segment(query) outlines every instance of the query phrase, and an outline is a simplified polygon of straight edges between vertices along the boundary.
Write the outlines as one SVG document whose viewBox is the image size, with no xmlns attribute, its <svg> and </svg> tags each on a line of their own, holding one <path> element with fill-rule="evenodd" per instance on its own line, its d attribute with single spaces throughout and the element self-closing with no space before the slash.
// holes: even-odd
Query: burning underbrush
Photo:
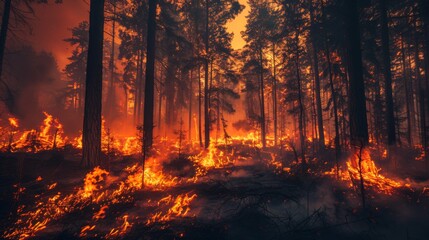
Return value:
<svg viewBox="0 0 429 240">
<path fill-rule="evenodd" d="M 2 238 L 10 239 L 47 238 L 73 239 L 78 238 L 135 239 L 143 236 L 147 239 L 328 239 L 336 238 L 361 239 L 397 238 L 406 231 L 411 237 L 425 230 L 414 225 L 427 215 L 429 200 L 428 184 L 385 170 L 386 155 L 382 149 L 363 149 L 339 161 L 339 169 L 335 165 L 334 155 L 330 150 L 322 156 L 308 151 L 308 163 L 304 169 L 291 149 L 271 147 L 262 149 L 248 136 L 242 138 L 236 137 L 227 143 L 201 150 L 192 143 L 178 144 L 170 139 L 160 139 L 156 142 L 153 157 L 146 159 L 144 172 L 139 153 L 138 136 L 127 138 L 132 140 L 120 140 L 105 132 L 104 142 L 107 167 L 97 167 L 86 173 L 79 166 L 79 155 L 67 154 L 70 150 L 79 151 L 79 144 L 75 144 L 59 130 L 59 123 L 47 114 L 46 128 L 40 128 L 37 139 L 43 147 L 32 148 L 20 147 L 20 131 L 12 118 L 9 128 L 14 131 L 4 144 L 3 158 L 20 159 L 17 167 L 43 161 L 50 153 L 63 158 L 59 164 L 43 164 L 39 173 L 31 165 L 28 172 L 22 169 L 21 178 L 13 180 L 13 191 L 9 197 L 9 204 L 3 216 L 6 221 L 0 225 Z M 362 193 L 366 201 L 366 207 L 362 210 Z M 398 161 L 398 168 L 405 165 Z M 39 159 L 29 160 L 29 156 Z M 397 218 L 394 223 L 392 217 Z"/>
</svg>

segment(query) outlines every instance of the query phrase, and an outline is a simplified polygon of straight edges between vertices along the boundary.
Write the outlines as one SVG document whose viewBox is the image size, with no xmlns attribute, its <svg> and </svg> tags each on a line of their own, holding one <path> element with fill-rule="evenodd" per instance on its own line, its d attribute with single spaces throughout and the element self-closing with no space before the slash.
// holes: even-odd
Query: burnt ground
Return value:
<svg viewBox="0 0 429 240">
<path fill-rule="evenodd" d="M 126 239 L 399 239 L 426 239 L 429 234 L 429 194 L 422 191 L 428 180 L 421 170 L 423 163 L 412 160 L 411 151 L 397 150 L 395 167 L 380 158 L 376 163 L 399 177 L 413 183 L 413 188 L 398 188 L 390 196 L 371 188 L 366 189 L 366 209 L 362 207 L 360 195 L 356 185 L 351 187 L 349 182 L 340 181 L 322 173 L 330 170 L 334 165 L 332 152 L 328 152 L 318 158 L 326 161 L 310 162 L 309 172 L 303 173 L 301 168 L 294 164 L 294 155 L 288 151 L 278 155 L 284 167 L 291 167 L 290 171 L 282 171 L 267 163 L 270 158 L 270 153 L 279 149 L 269 149 L 265 152 L 246 146 L 234 146 L 234 149 L 223 149 L 231 152 L 238 159 L 234 165 L 227 165 L 219 169 L 211 169 L 195 182 L 186 182 L 173 187 L 160 190 L 152 189 L 127 193 L 118 202 L 88 203 L 79 208 L 49 222 L 46 228 L 34 234 L 33 239 L 56 239 L 105 238 L 114 229 L 125 229 L 123 233 L 108 237 Z M 49 198 L 57 192 L 73 193 L 76 188 L 82 186 L 85 175 L 88 171 L 80 167 L 78 151 L 71 149 L 64 149 L 54 152 L 1 154 L 1 169 L 0 230 L 2 234 L 14 228 L 20 228 L 20 224 L 14 224 L 20 217 L 15 213 L 19 206 L 25 205 L 27 209 L 33 209 L 36 201 Z M 189 204 L 189 212 L 183 216 L 173 216 L 167 220 L 147 221 L 155 213 L 160 212 L 167 215 L 169 206 L 156 203 L 170 194 L 173 198 L 181 194 L 198 195 Z M 183 157 L 163 164 L 164 171 L 181 179 L 189 179 L 195 175 L 196 167 Z M 123 176 L 122 169 L 139 161 L 134 157 L 116 157 L 110 166 L 111 175 L 116 176 L 116 182 Z M 94 213 L 99 211 L 103 205 L 108 205 L 105 215 L 102 219 L 94 220 Z M 85 235 L 80 235 L 82 228 L 86 226 L 96 226 Z M 59 183 L 54 190 L 47 190 L 46 186 L 55 182 Z M 25 187 L 25 191 L 17 195 L 19 187 Z M 123 228 L 125 222 L 130 224 Z M 36 180 L 40 175 L 42 179 Z"/>
</svg>

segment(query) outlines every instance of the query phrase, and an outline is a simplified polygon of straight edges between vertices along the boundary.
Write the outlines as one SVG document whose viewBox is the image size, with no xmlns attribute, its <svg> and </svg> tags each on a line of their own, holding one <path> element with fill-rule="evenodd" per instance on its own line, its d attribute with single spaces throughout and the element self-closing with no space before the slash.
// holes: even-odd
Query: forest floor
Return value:
<svg viewBox="0 0 429 240">
<path fill-rule="evenodd" d="M 388 172 L 401 182 L 408 182 L 387 193 L 369 185 L 365 189 L 366 208 L 362 207 L 361 194 L 358 181 L 340 180 L 328 173 L 335 165 L 333 151 L 327 151 L 323 155 L 309 156 L 308 171 L 303 172 L 291 151 L 269 148 L 264 150 L 246 145 L 221 146 L 212 158 L 225 155 L 234 160 L 214 167 L 202 167 L 189 159 L 198 158 L 198 154 L 173 155 L 159 163 L 160 169 L 153 175 L 144 176 L 149 183 L 161 175 L 169 176 L 140 190 L 138 183 L 142 175 L 138 173 L 139 159 L 134 156 L 117 156 L 111 161 L 109 173 L 98 170 L 92 171 L 92 175 L 80 167 L 78 151 L 70 148 L 53 152 L 1 154 L 0 234 L 3 238 L 66 239 L 87 238 L 160 239 L 405 239 L 426 239 L 429 234 L 429 193 L 425 186 L 429 187 L 429 183 L 422 170 L 422 162 L 413 160 L 410 156 L 410 151 L 401 150 L 394 156 L 397 160 L 395 168 L 381 159 L 375 161 L 384 173 Z M 345 164 L 345 158 L 339 163 L 343 168 Z"/>
</svg>

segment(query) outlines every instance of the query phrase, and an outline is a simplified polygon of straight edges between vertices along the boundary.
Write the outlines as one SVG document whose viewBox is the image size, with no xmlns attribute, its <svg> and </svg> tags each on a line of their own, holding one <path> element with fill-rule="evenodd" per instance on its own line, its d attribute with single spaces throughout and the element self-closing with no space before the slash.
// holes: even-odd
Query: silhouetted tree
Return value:
<svg viewBox="0 0 429 240">
<path fill-rule="evenodd" d="M 88 53 L 86 75 L 85 98 L 84 116 L 83 125 L 83 136 L 82 143 L 83 149 L 82 162 L 85 167 L 93 167 L 101 164 L 101 122 L 102 100 L 102 88 L 103 66 L 103 46 L 104 24 L 104 0 L 91 0 L 90 5 L 90 17 Z"/>
<path fill-rule="evenodd" d="M 366 107 L 365 86 L 363 78 L 363 73 L 360 30 L 359 21 L 358 1 L 354 0 L 343 0 L 346 23 L 346 39 L 347 45 L 348 63 L 347 67 L 348 69 L 350 82 L 349 85 L 349 100 L 350 110 L 349 114 L 350 126 L 350 140 L 352 145 L 357 146 L 363 146 L 367 145 L 369 140 L 368 135 L 367 112 Z"/>
<path fill-rule="evenodd" d="M 149 3 L 148 17 L 147 46 L 146 73 L 145 90 L 144 113 L 144 134 L 143 153 L 145 157 L 149 149 L 151 149 L 153 141 L 154 109 L 154 91 L 155 71 L 156 35 L 156 18 L 157 0 L 151 0 Z M 143 166 L 144 169 L 144 163 Z"/>
</svg>

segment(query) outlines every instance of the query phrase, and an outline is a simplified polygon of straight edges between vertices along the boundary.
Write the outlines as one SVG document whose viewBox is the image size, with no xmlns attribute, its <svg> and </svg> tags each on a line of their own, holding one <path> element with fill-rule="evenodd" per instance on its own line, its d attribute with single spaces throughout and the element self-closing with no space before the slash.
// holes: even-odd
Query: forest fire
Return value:
<svg viewBox="0 0 429 240">
<path fill-rule="evenodd" d="M 38 129 L 33 129 L 29 130 L 19 131 L 19 121 L 15 118 L 8 118 L 10 127 L 8 131 L 9 131 L 9 137 L 8 141 L 2 142 L 3 146 L 3 149 L 7 148 L 7 151 L 14 152 L 18 151 L 37 152 L 44 150 L 49 150 L 64 146 L 67 140 L 64 136 L 63 127 L 61 123 L 51 115 L 45 112 L 43 113 L 45 117 L 42 124 Z M 2 128 L 7 130 L 7 127 Z"/>
<path fill-rule="evenodd" d="M 71 194 L 54 193 L 54 195 L 37 201 L 35 206 L 20 206 L 19 217 L 11 229 L 9 229 L 3 236 L 7 238 L 17 238 L 21 239 L 35 236 L 40 231 L 44 230 L 50 222 L 57 220 L 65 215 L 76 211 L 83 210 L 89 206 L 95 204 L 101 206 L 98 212 L 94 212 L 92 219 L 96 222 L 106 217 L 106 213 L 110 205 L 130 201 L 130 194 L 142 187 L 142 181 L 141 170 L 135 165 L 124 169 L 128 174 L 125 180 L 109 183 L 110 173 L 98 167 L 85 176 L 83 186 L 77 189 Z M 159 211 L 148 218 L 146 224 L 161 221 L 169 221 L 173 217 L 183 217 L 187 215 L 190 210 L 189 205 L 198 195 L 187 193 L 176 196 L 169 195 L 163 198 L 158 201 L 158 206 L 168 207 L 167 211 Z M 163 190 L 176 186 L 178 182 L 159 172 L 152 172 L 151 166 L 145 170 L 145 188 Z M 128 219 L 128 215 L 125 215 L 123 225 L 117 229 L 112 229 L 106 237 L 113 238 L 123 235 L 132 225 Z M 95 225 L 87 225 L 82 228 L 80 232 L 81 237 L 86 236 L 88 232 L 94 230 Z M 51 185 L 46 187 L 50 192 L 56 187 Z"/>
<path fill-rule="evenodd" d="M 350 157 L 346 163 L 346 169 L 344 170 L 339 169 L 338 174 L 336 168 L 332 168 L 332 170 L 325 173 L 334 177 L 338 176 L 340 180 L 344 181 L 349 182 L 351 187 L 359 188 L 358 183 L 362 179 L 366 187 L 373 188 L 377 191 L 385 194 L 390 195 L 394 194 L 394 191 L 405 187 L 409 188 L 410 184 L 405 184 L 386 177 L 381 173 L 382 169 L 377 167 L 375 163 L 371 158 L 370 154 L 368 150 L 365 149 L 355 154 Z"/>
<path fill-rule="evenodd" d="M 157 155 L 146 159 L 143 177 L 141 164 L 137 163 L 124 167 L 119 175 L 108 171 L 100 167 L 96 167 L 84 176 L 82 186 L 76 187 L 71 193 L 61 192 L 58 188 L 58 182 L 53 182 L 44 186 L 44 193 L 35 197 L 36 201 L 34 205 L 22 205 L 18 207 L 16 221 L 4 232 L 3 237 L 10 239 L 22 239 L 34 237 L 48 228 L 54 222 L 79 211 L 89 211 L 91 216 L 86 225 L 81 226 L 78 234 L 79 238 L 94 237 L 100 237 L 110 239 L 119 238 L 130 233 L 134 226 L 167 224 L 175 219 L 190 217 L 193 202 L 198 198 L 198 194 L 192 191 L 174 194 L 168 193 L 172 190 L 194 184 L 200 184 L 207 181 L 207 177 L 213 169 L 223 171 L 230 167 L 235 168 L 246 162 L 251 165 L 255 164 L 254 155 L 242 155 L 241 148 L 261 151 L 259 155 L 265 155 L 265 166 L 275 173 L 281 175 L 293 173 L 299 165 L 294 161 L 287 164 L 279 157 L 280 152 L 271 150 L 267 152 L 259 150 L 261 146 L 254 143 L 261 142 L 259 138 L 251 134 L 242 137 L 235 136 L 229 144 L 221 143 L 217 146 L 212 145 L 206 150 L 178 145 L 177 140 L 166 138 L 155 144 Z M 335 167 L 325 174 L 333 178 L 347 183 L 352 191 L 359 194 L 360 182 L 361 178 L 366 189 L 391 196 L 397 194 L 401 189 L 420 190 L 408 183 L 386 177 L 371 157 L 369 149 L 363 149 L 350 156 L 338 173 Z M 36 152 L 43 150 L 60 150 L 69 145 L 77 149 L 81 148 L 73 138 L 65 137 L 62 130 L 62 124 L 50 114 L 45 113 L 46 117 L 39 129 L 39 133 L 34 140 L 42 143 L 38 149 L 29 147 L 31 142 L 21 140 L 34 130 L 19 130 L 18 120 L 9 120 L 14 135 L 19 137 L 12 141 L 13 151 Z M 116 226 L 105 227 L 107 219 L 109 219 L 115 205 L 131 203 L 136 201 L 135 195 L 142 190 L 166 193 L 164 197 L 139 200 L 141 206 L 152 210 L 141 215 L 131 212 L 116 217 Z M 181 153 L 180 147 L 186 148 L 188 153 L 193 153 L 187 158 L 195 173 L 185 177 L 176 175 L 168 170 L 167 165 L 173 156 L 161 149 L 167 146 L 173 146 L 169 151 Z M 139 156 L 140 140 L 136 137 L 129 137 L 124 140 L 109 141 L 115 137 L 111 135 L 101 144 L 110 144 L 109 151 L 118 151 L 118 156 L 135 155 Z M 25 194 L 25 188 L 18 188 L 17 196 Z M 44 182 L 44 176 L 38 176 L 36 182 Z M 381 149 L 381 157 L 386 158 L 385 150 Z M 283 151 L 291 151 L 290 147 L 285 147 Z M 181 158 L 185 156 L 180 154 L 173 154 Z M 426 187 L 421 190 L 424 195 Z M 59 144 L 54 146 L 54 141 Z"/>
<path fill-rule="evenodd" d="M 0 4 L 1 19 L 0 34 L 0 220 L 0 239 L 205 239 L 321 239 L 426 239 L 429 234 L 429 94 L 429 0 L 390 1 L 386 0 L 224 0 L 220 1 L 114 0 L 66 1 L 56 0 L 3 0 Z"/>
</svg>

